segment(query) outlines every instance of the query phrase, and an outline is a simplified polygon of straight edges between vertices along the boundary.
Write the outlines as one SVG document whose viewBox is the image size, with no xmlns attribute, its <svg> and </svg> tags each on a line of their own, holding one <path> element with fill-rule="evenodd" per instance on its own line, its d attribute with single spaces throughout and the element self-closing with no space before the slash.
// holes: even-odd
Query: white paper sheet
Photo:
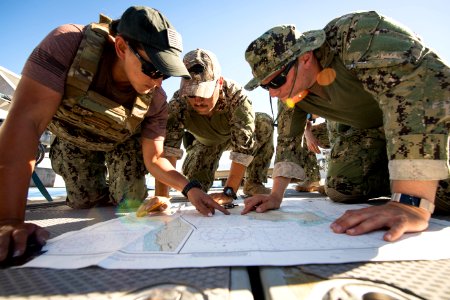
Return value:
<svg viewBox="0 0 450 300">
<path fill-rule="evenodd" d="M 49 241 L 45 247 L 46 253 L 27 263 L 24 267 L 62 268 L 66 269 L 87 267 L 93 265 L 113 269 L 153 269 L 191 267 L 235 266 L 282 266 L 315 263 L 339 263 L 363 261 L 432 260 L 450 258 L 450 222 L 432 219 L 428 230 L 422 233 L 406 234 L 401 240 L 394 243 L 385 242 L 382 238 L 384 231 L 379 231 L 359 236 L 351 236 L 333 233 L 329 227 L 330 223 L 349 209 L 359 208 L 363 205 L 347 205 L 337 204 L 325 199 L 315 198 L 290 198 L 284 200 L 281 209 L 261 214 L 253 212 L 243 216 L 239 214 L 243 207 L 242 205 L 229 210 L 232 214 L 228 216 L 218 212 L 212 217 L 202 217 L 191 205 L 179 207 L 173 215 L 137 218 L 131 213 L 125 216 L 62 235 Z"/>
</svg>

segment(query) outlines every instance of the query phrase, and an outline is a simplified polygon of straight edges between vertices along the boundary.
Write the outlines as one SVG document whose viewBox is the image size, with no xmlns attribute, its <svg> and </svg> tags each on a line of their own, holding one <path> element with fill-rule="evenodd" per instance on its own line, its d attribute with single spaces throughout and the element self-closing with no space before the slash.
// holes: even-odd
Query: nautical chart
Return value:
<svg viewBox="0 0 450 300">
<path fill-rule="evenodd" d="M 77 231 L 67 233 L 49 241 L 45 248 L 47 252 L 28 263 L 25 267 L 70 268 L 79 268 L 95 265 L 105 268 L 161 268 L 266 265 L 284 266 L 311 263 L 338 263 L 360 261 L 435 259 L 450 258 L 450 223 L 433 219 L 430 223 L 430 227 L 426 232 L 405 235 L 399 242 L 387 243 L 382 239 L 383 231 L 357 236 L 333 233 L 329 227 L 330 223 L 349 209 L 361 208 L 361 205 L 346 205 L 336 204 L 324 199 L 312 199 L 290 198 L 284 200 L 281 209 L 260 214 L 255 212 L 244 215 L 240 215 L 243 205 L 230 209 L 231 215 L 224 215 L 218 212 L 212 217 L 202 217 L 191 205 L 177 204 L 172 209 L 172 215 L 156 215 L 138 218 L 133 213 Z"/>
</svg>

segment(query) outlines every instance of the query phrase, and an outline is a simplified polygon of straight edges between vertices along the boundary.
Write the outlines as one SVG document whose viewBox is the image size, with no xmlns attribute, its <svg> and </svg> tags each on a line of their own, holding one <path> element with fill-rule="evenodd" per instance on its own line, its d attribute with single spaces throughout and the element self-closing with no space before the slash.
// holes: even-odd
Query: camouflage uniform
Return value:
<svg viewBox="0 0 450 300">
<path fill-rule="evenodd" d="M 261 183 L 267 181 L 267 173 L 274 150 L 273 141 L 273 119 L 265 113 L 254 113 L 251 103 L 247 96 L 243 94 L 242 88 L 230 79 L 224 79 L 224 84 L 211 117 L 203 116 L 199 114 L 190 106 L 185 98 L 179 96 L 178 90 L 169 103 L 169 115 L 165 145 L 165 157 L 176 156 L 179 160 L 184 153 L 180 148 L 186 130 L 196 139 L 186 148 L 187 155 L 182 168 L 183 173 L 191 180 L 196 179 L 202 184 L 204 192 L 208 190 L 212 185 L 221 155 L 225 150 L 231 150 L 230 159 L 247 167 L 245 181 Z"/>
<path fill-rule="evenodd" d="M 309 150 L 305 141 L 303 135 L 297 135 L 291 140 L 284 140 L 282 141 L 284 145 L 291 143 L 295 145 L 298 150 L 295 155 L 296 163 L 300 165 L 303 171 L 300 174 L 305 174 L 305 178 L 298 178 L 306 185 L 313 182 L 319 182 L 321 178 L 320 173 L 320 169 L 317 158 L 315 153 Z M 313 125 L 311 129 L 313 134 L 324 148 L 330 148 L 330 143 L 327 130 L 327 123 L 324 122 L 316 125 Z M 288 107 L 280 101 L 278 101 L 278 109 L 279 113 L 278 118 L 283 125 L 285 122 L 289 122 L 289 116 L 288 111 L 293 112 L 293 109 Z M 283 147 L 277 147 L 277 151 L 283 149 Z"/>
<path fill-rule="evenodd" d="M 329 121 L 327 125 L 330 138 L 332 144 L 330 156 L 328 160 L 328 169 L 325 188 L 327 195 L 335 201 L 352 202 L 357 202 L 380 196 L 388 196 L 390 192 L 389 172 L 387 167 L 388 163 L 386 152 L 386 142 L 382 128 L 368 129 L 358 129 L 350 126 L 335 122 Z"/>
<path fill-rule="evenodd" d="M 450 102 L 450 69 L 436 54 L 422 44 L 419 38 L 407 29 L 374 12 L 364 12 L 345 15 L 330 22 L 323 30 L 307 32 L 300 38 L 286 35 L 286 29 L 281 26 L 266 34 L 273 37 L 280 33 L 285 48 L 293 47 L 295 51 L 290 51 L 291 60 L 311 49 L 324 70 L 331 70 L 336 75 L 329 84 L 320 86 L 317 82 L 311 87 L 307 96 L 296 104 L 291 120 L 281 132 L 281 138 L 303 134 L 306 112 L 319 115 L 336 123 L 332 125 L 332 157 L 329 164 L 328 187 L 332 194 L 331 199 L 339 201 L 352 201 L 385 194 L 389 192 L 389 182 L 380 177 L 389 175 L 391 180 L 440 180 L 435 203 L 438 209 L 450 210 L 448 137 Z M 252 43 L 247 50 L 246 58 L 252 66 L 255 77 L 245 88 L 252 89 L 269 75 L 268 67 L 262 67 L 266 55 L 262 50 L 290 52 L 273 45 L 260 45 L 266 41 L 262 39 Z M 291 161 L 288 145 L 282 145 L 283 149 L 277 150 L 276 163 Z M 290 61 L 287 57 L 280 65 L 278 70 Z M 291 174 L 278 172 L 278 176 Z M 278 67 L 271 66 L 272 72 Z"/>
<path fill-rule="evenodd" d="M 143 159 L 140 139 L 140 135 L 135 135 L 124 142 L 118 145 L 112 150 L 107 152 L 86 150 L 78 147 L 60 138 L 56 138 L 52 144 L 50 152 L 50 156 L 52 163 L 52 167 L 56 173 L 62 176 L 66 184 L 67 196 L 67 205 L 73 208 L 89 208 L 98 205 L 105 205 L 109 203 L 116 205 L 122 200 L 127 199 L 126 206 L 132 202 L 138 203 L 147 197 L 147 189 L 144 176 L 147 172 Z M 108 172 L 108 182 L 105 178 Z"/>
<path fill-rule="evenodd" d="M 317 182 L 321 180 L 320 171 L 320 166 L 319 166 L 316 154 L 308 149 L 306 142 L 303 137 L 302 154 L 304 157 L 304 167 L 306 171 L 306 176 L 305 181 L 307 180 L 310 182 Z M 328 136 L 327 128 L 327 124 L 328 123 L 324 122 L 316 125 L 312 125 L 311 129 L 312 133 L 323 147 L 324 148 L 330 148 L 330 144 Z"/>
</svg>

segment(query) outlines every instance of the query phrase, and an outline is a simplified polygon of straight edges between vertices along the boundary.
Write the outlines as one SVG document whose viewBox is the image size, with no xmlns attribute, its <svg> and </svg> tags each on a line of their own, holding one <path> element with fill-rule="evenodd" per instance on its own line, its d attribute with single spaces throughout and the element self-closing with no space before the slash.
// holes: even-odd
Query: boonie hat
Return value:
<svg viewBox="0 0 450 300">
<path fill-rule="evenodd" d="M 245 54 L 245 58 L 251 67 L 254 78 L 245 85 L 245 90 L 252 90 L 259 86 L 266 78 L 299 56 L 309 51 L 319 48 L 324 42 L 326 37 L 324 30 L 318 30 L 301 33 L 297 31 L 295 25 L 279 25 L 267 31 L 249 45 L 246 50 Z"/>
<path fill-rule="evenodd" d="M 210 98 L 213 94 L 218 80 L 221 76 L 221 68 L 216 56 L 210 51 L 202 49 L 197 49 L 187 53 L 184 57 L 183 61 L 190 73 L 192 79 L 188 80 L 183 78 L 180 85 L 180 96 L 195 96 L 205 98 Z"/>
<path fill-rule="evenodd" d="M 182 39 L 180 35 L 166 18 L 157 10 L 152 8 L 141 6 L 132 6 L 125 11 L 121 17 L 117 28 L 117 32 L 125 37 L 141 43 L 145 51 L 157 69 L 166 75 L 190 78 L 189 74 L 180 57 L 182 50 Z"/>
</svg>

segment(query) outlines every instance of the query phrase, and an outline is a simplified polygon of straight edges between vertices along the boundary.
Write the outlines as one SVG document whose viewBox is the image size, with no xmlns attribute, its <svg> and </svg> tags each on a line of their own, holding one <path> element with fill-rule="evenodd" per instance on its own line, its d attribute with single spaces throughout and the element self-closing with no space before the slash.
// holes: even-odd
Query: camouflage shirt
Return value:
<svg viewBox="0 0 450 300">
<path fill-rule="evenodd" d="M 449 68 L 432 52 L 422 44 L 419 38 L 407 29 L 374 12 L 346 14 L 332 21 L 325 27 L 326 41 L 314 53 L 323 69 L 333 69 L 336 75 L 333 81 L 327 85 L 320 85 L 316 82 L 304 99 L 297 103 L 294 109 L 281 110 L 279 119 L 282 126 L 278 127 L 278 146 L 274 174 L 278 164 L 285 162 L 301 164 L 292 149 L 292 137 L 303 134 L 307 112 L 357 128 L 368 129 L 383 126 L 386 136 L 390 174 L 391 179 L 404 179 L 434 180 L 448 178 L 448 128 L 445 121 L 448 117 L 450 108 L 449 97 Z M 292 170 L 278 175 L 288 177 L 298 171 Z M 437 76 L 428 75 L 435 71 Z"/>
<path fill-rule="evenodd" d="M 235 82 L 229 79 L 224 78 L 223 86 L 211 117 L 198 114 L 190 105 L 186 98 L 180 97 L 179 90 L 175 92 L 169 104 L 169 117 L 167 125 L 167 130 L 165 142 L 165 155 L 181 157 L 182 153 L 179 149 L 181 146 L 183 136 L 185 130 L 191 133 L 198 141 L 207 146 L 230 142 L 231 146 L 231 159 L 247 166 L 253 158 L 253 149 L 255 142 L 255 114 L 250 100 L 244 93 L 242 88 Z"/>
</svg>

